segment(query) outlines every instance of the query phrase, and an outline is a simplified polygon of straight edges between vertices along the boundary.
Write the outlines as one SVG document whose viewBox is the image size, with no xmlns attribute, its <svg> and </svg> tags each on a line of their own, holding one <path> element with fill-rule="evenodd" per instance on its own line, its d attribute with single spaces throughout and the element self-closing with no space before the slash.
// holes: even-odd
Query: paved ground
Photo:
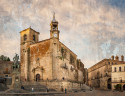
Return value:
<svg viewBox="0 0 125 96">
<path fill-rule="evenodd" d="M 64 94 L 60 95 L 58 94 L 54 96 L 125 96 L 125 91 L 123 92 L 113 91 L 115 92 L 111 91 L 97 90 L 92 90 L 94 91 L 81 92 L 72 93 L 68 93 L 64 95 Z"/>
<path fill-rule="evenodd" d="M 92 90 L 94 91 L 79 92 L 74 92 L 65 94 L 59 93 L 58 92 L 54 94 L 55 93 L 48 93 L 38 92 L 34 93 L 36 92 L 30 93 L 26 93 L 18 94 L 20 93 L 14 94 L 15 93 L 5 94 L 7 95 L 3 94 L 0 94 L 0 96 L 125 96 L 125 90 L 124 92 L 112 91 L 97 90 Z"/>
</svg>

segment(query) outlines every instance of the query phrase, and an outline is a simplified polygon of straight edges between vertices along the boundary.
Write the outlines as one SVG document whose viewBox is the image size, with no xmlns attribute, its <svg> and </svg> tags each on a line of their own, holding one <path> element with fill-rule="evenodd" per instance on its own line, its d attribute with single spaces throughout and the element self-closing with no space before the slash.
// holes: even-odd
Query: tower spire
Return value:
<svg viewBox="0 0 125 96">
<path fill-rule="evenodd" d="M 56 21 L 55 18 L 55 11 L 53 14 L 53 20 L 51 21 L 55 22 Z"/>
</svg>

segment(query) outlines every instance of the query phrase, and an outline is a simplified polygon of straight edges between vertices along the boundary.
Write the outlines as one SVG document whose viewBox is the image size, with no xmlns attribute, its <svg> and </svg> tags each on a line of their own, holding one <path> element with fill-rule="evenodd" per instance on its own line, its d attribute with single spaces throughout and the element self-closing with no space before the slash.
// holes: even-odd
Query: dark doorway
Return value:
<svg viewBox="0 0 125 96">
<path fill-rule="evenodd" d="M 111 84 L 108 84 L 108 89 L 111 89 Z"/>
<path fill-rule="evenodd" d="M 115 91 L 116 90 L 120 91 L 121 89 L 121 84 L 117 84 L 115 87 Z"/>
<path fill-rule="evenodd" d="M 123 90 L 125 91 L 125 83 L 123 86 Z"/>
<path fill-rule="evenodd" d="M 98 78 L 97 83 L 97 88 L 100 88 L 100 80 Z"/>
<path fill-rule="evenodd" d="M 36 81 L 40 81 L 40 74 L 36 74 Z"/>
<path fill-rule="evenodd" d="M 107 88 L 110 89 L 111 89 L 111 78 L 109 78 L 107 82 Z"/>
</svg>

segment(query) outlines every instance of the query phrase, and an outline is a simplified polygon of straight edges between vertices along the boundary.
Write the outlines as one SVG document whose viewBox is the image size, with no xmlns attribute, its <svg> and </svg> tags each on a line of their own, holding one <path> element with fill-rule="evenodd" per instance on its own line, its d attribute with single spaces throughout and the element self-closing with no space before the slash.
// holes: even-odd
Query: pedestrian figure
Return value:
<svg viewBox="0 0 125 96">
<path fill-rule="evenodd" d="M 20 86 L 22 87 L 20 88 L 24 90 L 24 86 Z"/>
<path fill-rule="evenodd" d="M 46 91 L 49 92 L 49 89 L 47 87 Z"/>
<path fill-rule="evenodd" d="M 65 87 L 65 95 L 67 93 L 67 89 Z"/>
<path fill-rule="evenodd" d="M 21 86 L 21 89 L 23 89 L 23 86 Z"/>
<path fill-rule="evenodd" d="M 32 88 L 32 93 L 34 90 L 34 88 Z"/>
</svg>

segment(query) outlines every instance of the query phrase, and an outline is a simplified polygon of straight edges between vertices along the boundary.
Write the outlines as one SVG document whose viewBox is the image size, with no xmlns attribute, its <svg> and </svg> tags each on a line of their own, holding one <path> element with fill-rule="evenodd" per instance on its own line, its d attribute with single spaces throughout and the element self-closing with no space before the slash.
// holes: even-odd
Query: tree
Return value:
<svg viewBox="0 0 125 96">
<path fill-rule="evenodd" d="M 1 61 L 5 60 L 4 59 L 4 55 L 1 55 L 0 58 Z"/>
<path fill-rule="evenodd" d="M 7 61 L 10 61 L 10 58 L 8 56 Z"/>
<path fill-rule="evenodd" d="M 10 61 L 10 58 L 6 56 L 2 55 L 0 57 L 0 61 Z"/>
</svg>

